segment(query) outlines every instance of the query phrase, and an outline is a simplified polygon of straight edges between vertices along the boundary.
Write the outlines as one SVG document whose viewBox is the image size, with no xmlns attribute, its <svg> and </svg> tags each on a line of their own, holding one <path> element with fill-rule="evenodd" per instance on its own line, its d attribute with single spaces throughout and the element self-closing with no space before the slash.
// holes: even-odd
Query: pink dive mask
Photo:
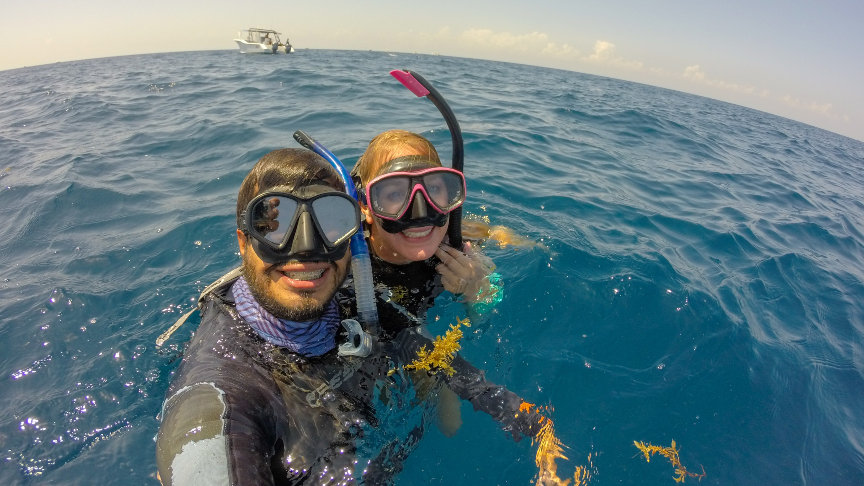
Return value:
<svg viewBox="0 0 864 486">
<path fill-rule="evenodd" d="M 386 173 L 373 179 L 366 185 L 365 196 L 367 207 L 379 218 L 395 221 L 403 217 L 414 203 L 416 193 L 420 191 L 427 203 L 439 213 L 446 214 L 464 203 L 466 196 L 466 184 L 462 173 L 454 169 L 443 167 L 435 167 L 416 171 L 403 171 Z"/>
</svg>

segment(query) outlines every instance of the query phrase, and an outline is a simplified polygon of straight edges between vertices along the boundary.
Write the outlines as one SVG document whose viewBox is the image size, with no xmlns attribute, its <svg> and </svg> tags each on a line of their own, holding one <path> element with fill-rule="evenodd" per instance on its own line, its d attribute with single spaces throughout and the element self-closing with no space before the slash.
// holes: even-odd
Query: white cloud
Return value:
<svg viewBox="0 0 864 486">
<path fill-rule="evenodd" d="M 686 79 L 713 87 L 744 94 L 756 94 L 756 87 L 750 86 L 740 85 L 736 83 L 731 83 L 721 80 L 709 78 L 704 71 L 702 71 L 699 65 L 693 65 L 685 68 L 684 72 L 682 76 Z M 764 90 L 757 95 L 765 97 L 771 92 Z"/>
<path fill-rule="evenodd" d="M 578 56 L 578 50 L 566 44 L 558 46 L 546 33 L 534 32 L 527 34 L 516 35 L 508 32 L 496 32 L 490 29 L 469 29 L 461 34 L 459 38 L 460 43 L 496 50 L 504 50 L 525 53 L 533 53 L 553 57 L 565 58 Z"/>
<path fill-rule="evenodd" d="M 613 53 L 614 55 L 615 45 L 606 41 L 598 40 L 595 45 L 594 53 L 590 55 L 587 59 L 595 61 L 604 61 L 611 60 Z"/>
<path fill-rule="evenodd" d="M 699 65 L 692 65 L 694 66 L 689 66 L 685 68 L 683 76 L 686 78 L 690 78 L 702 82 L 704 81 L 706 77 L 705 73 L 701 70 Z"/>
<path fill-rule="evenodd" d="M 584 61 L 607 64 L 613 66 L 639 70 L 643 68 L 644 64 L 638 61 L 628 61 L 621 57 L 615 55 L 615 50 L 616 46 L 608 41 L 598 40 L 595 44 L 593 54 L 582 58 Z"/>
<path fill-rule="evenodd" d="M 799 99 L 795 98 L 793 98 L 789 95 L 788 94 L 780 98 L 783 102 L 789 106 L 794 107 L 799 107 L 801 103 L 800 103 Z"/>
<path fill-rule="evenodd" d="M 807 105 L 807 108 L 814 112 L 823 114 L 824 115 L 828 115 L 832 107 L 832 103 L 824 103 L 820 104 L 815 102 L 811 102 L 811 103 Z"/>
<path fill-rule="evenodd" d="M 513 49 L 522 52 L 527 52 L 531 46 L 544 45 L 549 42 L 547 34 L 535 32 L 524 35 L 516 35 L 506 32 L 502 32 L 496 33 L 489 29 L 471 29 L 462 33 L 462 40 L 477 45 L 499 49 Z"/>
<path fill-rule="evenodd" d="M 577 49 L 573 48 L 567 44 L 563 44 L 559 48 L 555 43 L 551 42 L 541 51 L 541 55 L 542 54 L 554 57 L 569 58 L 578 56 L 579 52 Z"/>
<path fill-rule="evenodd" d="M 435 37 L 445 39 L 450 37 L 451 35 L 450 31 L 449 26 L 445 26 L 438 31 L 432 36 Z"/>
<path fill-rule="evenodd" d="M 835 118 L 831 110 L 834 104 L 830 103 L 818 103 L 814 101 L 809 103 L 801 102 L 798 98 L 794 98 L 788 94 L 780 98 L 785 104 L 791 107 L 808 109 L 812 112 Z"/>
</svg>

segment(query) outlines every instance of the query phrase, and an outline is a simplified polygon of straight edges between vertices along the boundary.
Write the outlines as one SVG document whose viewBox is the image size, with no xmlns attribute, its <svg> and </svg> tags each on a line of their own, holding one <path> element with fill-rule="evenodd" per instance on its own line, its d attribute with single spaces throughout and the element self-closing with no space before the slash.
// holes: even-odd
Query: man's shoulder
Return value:
<svg viewBox="0 0 864 486">
<path fill-rule="evenodd" d="M 212 297 L 218 298 L 226 303 L 233 304 L 234 300 L 233 296 L 230 290 L 233 285 L 243 274 L 242 267 L 236 267 L 210 284 L 203 290 L 198 299 L 199 307 L 203 307 L 204 303 Z"/>
</svg>

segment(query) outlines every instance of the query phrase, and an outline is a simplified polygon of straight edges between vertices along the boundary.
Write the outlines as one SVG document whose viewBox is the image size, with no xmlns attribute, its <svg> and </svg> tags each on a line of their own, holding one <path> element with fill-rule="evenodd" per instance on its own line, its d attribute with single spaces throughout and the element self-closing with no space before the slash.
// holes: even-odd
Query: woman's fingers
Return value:
<svg viewBox="0 0 864 486">
<path fill-rule="evenodd" d="M 453 248 L 446 245 L 441 245 L 435 253 L 444 265 L 457 273 L 472 272 L 473 263 L 472 259 L 467 255 Z"/>
<path fill-rule="evenodd" d="M 442 278 L 441 280 L 442 284 L 446 290 L 454 294 L 460 294 L 464 293 L 468 283 L 465 279 L 449 274 L 448 275 L 442 274 Z"/>
<path fill-rule="evenodd" d="M 470 244 L 466 242 L 464 253 L 446 245 L 441 245 L 435 253 L 442 262 L 435 268 L 442 277 L 442 283 L 447 291 L 456 294 L 476 295 L 485 279 L 494 267 L 494 263 L 491 267 L 483 261 L 483 256 L 475 252 Z"/>
<path fill-rule="evenodd" d="M 464 242 L 463 246 L 464 250 L 464 254 L 470 258 L 475 255 L 475 253 L 472 246 L 470 242 Z"/>
</svg>

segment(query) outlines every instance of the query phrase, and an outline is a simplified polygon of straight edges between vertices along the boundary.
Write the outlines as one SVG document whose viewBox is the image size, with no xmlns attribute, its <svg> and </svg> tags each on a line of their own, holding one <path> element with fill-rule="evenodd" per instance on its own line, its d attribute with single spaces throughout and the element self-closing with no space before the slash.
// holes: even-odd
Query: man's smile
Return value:
<svg viewBox="0 0 864 486">
<path fill-rule="evenodd" d="M 329 262 L 302 262 L 292 261 L 292 262 L 276 264 L 270 268 L 276 275 L 276 280 L 287 287 L 299 290 L 307 291 L 314 290 L 326 283 L 329 272 L 333 264 Z"/>
</svg>

